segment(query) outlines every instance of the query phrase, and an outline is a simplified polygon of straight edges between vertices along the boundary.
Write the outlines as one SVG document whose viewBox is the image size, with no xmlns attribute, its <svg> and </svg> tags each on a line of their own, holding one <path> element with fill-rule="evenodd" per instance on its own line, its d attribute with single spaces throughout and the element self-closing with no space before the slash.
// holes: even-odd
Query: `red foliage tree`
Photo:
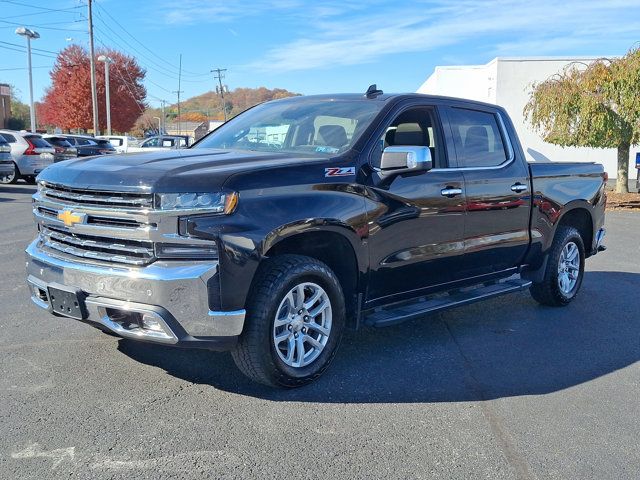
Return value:
<svg viewBox="0 0 640 480">
<path fill-rule="evenodd" d="M 88 130 L 93 128 L 89 55 L 85 49 L 77 45 L 71 45 L 60 52 L 50 74 L 53 85 L 47 89 L 40 110 L 40 123 L 55 126 L 67 130 L 80 128 Z M 146 71 L 139 66 L 134 58 L 117 51 L 109 49 L 96 50 L 96 58 L 103 54 L 112 59 L 109 70 L 110 76 L 111 117 L 112 131 L 125 132 L 131 129 L 136 120 L 145 109 L 146 89 L 142 84 Z M 106 129 L 106 111 L 104 63 L 96 61 L 96 77 L 99 127 L 102 132 Z"/>
</svg>

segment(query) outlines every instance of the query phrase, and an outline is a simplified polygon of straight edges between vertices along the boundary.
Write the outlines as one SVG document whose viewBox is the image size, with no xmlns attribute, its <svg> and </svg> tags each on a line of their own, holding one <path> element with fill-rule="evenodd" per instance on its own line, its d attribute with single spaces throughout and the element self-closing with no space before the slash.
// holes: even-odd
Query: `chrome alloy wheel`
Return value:
<svg viewBox="0 0 640 480">
<path fill-rule="evenodd" d="M 332 308 L 330 298 L 323 288 L 314 283 L 306 282 L 294 286 L 281 301 L 277 311 L 273 326 L 273 340 L 276 352 L 282 361 L 289 366 L 297 368 L 309 365 L 319 357 L 328 342 L 331 331 L 332 319 Z"/>
<path fill-rule="evenodd" d="M 580 254 L 578 246 L 573 242 L 568 242 L 564 247 L 561 253 L 558 265 L 558 285 L 561 292 L 566 295 L 570 295 L 574 289 L 578 281 L 580 269 Z"/>
<path fill-rule="evenodd" d="M 1 174 L 0 177 L 0 183 L 3 184 L 9 184 L 14 182 L 16 175 L 15 167 L 14 165 L 14 170 L 12 173 L 6 174 Z"/>
</svg>

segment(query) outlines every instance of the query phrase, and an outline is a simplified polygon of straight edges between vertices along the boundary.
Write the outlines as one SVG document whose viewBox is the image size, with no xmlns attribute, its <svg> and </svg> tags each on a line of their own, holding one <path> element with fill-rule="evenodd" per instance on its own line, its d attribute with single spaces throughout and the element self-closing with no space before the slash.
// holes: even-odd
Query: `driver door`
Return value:
<svg viewBox="0 0 640 480">
<path fill-rule="evenodd" d="M 427 105 L 405 109 L 387 127 L 371 157 L 373 168 L 387 146 L 426 146 L 430 148 L 434 169 L 395 176 L 386 183 L 375 185 L 371 188 L 374 204 L 369 209 L 369 247 L 371 267 L 367 300 L 381 303 L 418 295 L 431 287 L 460 279 L 464 245 L 465 200 L 463 176 L 461 172 L 448 168 L 448 155 L 445 147 L 444 134 L 436 107 Z"/>
</svg>

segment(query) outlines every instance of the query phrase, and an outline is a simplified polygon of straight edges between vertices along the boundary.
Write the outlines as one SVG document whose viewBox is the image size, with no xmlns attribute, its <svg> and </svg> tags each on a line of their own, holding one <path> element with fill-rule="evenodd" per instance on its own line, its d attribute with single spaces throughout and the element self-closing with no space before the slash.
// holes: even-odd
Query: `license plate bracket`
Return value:
<svg viewBox="0 0 640 480">
<path fill-rule="evenodd" d="M 61 285 L 53 284 L 48 287 L 49 300 L 52 308 L 55 313 L 65 316 L 80 320 L 84 320 L 88 318 L 88 313 L 86 308 L 85 299 L 86 295 L 80 290 Z"/>
</svg>

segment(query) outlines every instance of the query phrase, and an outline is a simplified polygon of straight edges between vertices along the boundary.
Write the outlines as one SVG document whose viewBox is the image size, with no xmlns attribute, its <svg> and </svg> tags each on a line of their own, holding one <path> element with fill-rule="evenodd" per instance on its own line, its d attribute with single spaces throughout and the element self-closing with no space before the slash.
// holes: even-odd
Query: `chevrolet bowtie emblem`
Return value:
<svg viewBox="0 0 640 480">
<path fill-rule="evenodd" d="M 83 223 L 86 215 L 84 214 L 79 214 L 75 213 L 70 210 L 63 210 L 58 213 L 57 218 L 62 221 L 65 225 L 69 227 L 79 223 Z"/>
</svg>

